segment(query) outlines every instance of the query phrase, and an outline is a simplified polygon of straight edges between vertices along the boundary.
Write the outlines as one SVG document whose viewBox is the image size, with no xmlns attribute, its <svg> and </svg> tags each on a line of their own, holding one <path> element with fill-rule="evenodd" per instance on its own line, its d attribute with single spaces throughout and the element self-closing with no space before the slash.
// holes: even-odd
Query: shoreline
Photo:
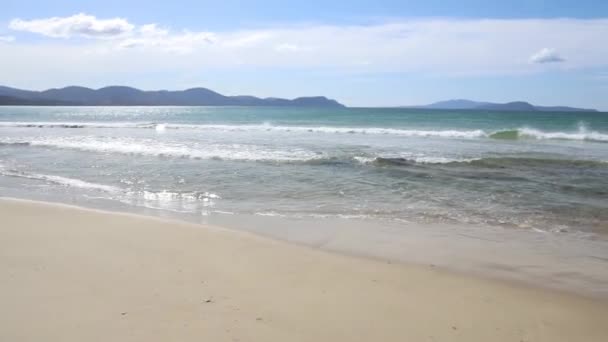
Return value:
<svg viewBox="0 0 608 342">
<path fill-rule="evenodd" d="M 461 274 L 431 266 L 385 262 L 296 245 L 226 228 L 126 213 L 116 213 L 61 204 L 0 198 L 0 212 L 3 222 L 0 226 L 0 264 L 4 271 L 0 276 L 0 299 L 4 304 L 0 310 L 0 340 L 54 340 L 71 341 L 94 340 L 151 341 L 178 340 L 349 341 L 355 340 L 478 341 L 604 341 L 608 336 L 604 319 L 608 313 L 607 302 L 571 294 Z"/>
</svg>

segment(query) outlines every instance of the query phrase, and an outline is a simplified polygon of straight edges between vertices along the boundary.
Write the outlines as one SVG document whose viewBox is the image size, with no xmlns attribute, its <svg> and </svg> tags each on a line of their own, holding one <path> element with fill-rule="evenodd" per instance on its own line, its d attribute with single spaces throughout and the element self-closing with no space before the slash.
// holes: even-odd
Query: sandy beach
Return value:
<svg viewBox="0 0 608 342">
<path fill-rule="evenodd" d="M 398 264 L 335 254 L 220 228 L 123 214 L 116 214 L 59 205 L 1 199 L 0 208 L 0 341 L 433 341 L 608 341 L 608 303 L 603 300 L 457 274 L 429 265 Z"/>
</svg>

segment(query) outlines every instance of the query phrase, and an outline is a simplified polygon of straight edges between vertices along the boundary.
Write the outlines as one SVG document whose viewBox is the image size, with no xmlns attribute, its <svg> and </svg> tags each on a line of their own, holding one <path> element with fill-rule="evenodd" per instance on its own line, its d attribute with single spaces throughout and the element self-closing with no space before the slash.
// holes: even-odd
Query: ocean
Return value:
<svg viewBox="0 0 608 342">
<path fill-rule="evenodd" d="M 238 214 L 301 217 L 459 223 L 562 232 L 608 233 L 608 115 L 603 113 L 568 113 L 449 111 L 367 108 L 331 109 L 237 107 L 2 107 L 0 111 L 0 192 L 21 197 L 55 197 L 75 203 L 103 199 L 128 205 L 204 216 Z"/>
</svg>

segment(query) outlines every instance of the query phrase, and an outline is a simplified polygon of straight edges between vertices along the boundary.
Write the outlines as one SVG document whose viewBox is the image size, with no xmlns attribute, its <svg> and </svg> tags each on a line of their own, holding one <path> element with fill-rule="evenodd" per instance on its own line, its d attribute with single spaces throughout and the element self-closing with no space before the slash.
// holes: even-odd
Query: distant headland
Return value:
<svg viewBox="0 0 608 342">
<path fill-rule="evenodd" d="M 451 110 L 477 110 L 500 111 L 530 111 L 581 112 L 597 112 L 597 109 L 580 108 L 564 106 L 537 106 L 524 101 L 517 101 L 504 103 L 481 102 L 464 99 L 456 99 L 452 100 L 442 101 L 426 105 L 418 106 L 413 106 L 401 107 L 404 108 L 421 108 L 428 109 Z"/>
<path fill-rule="evenodd" d="M 151 91 L 145 91 L 130 87 L 122 86 L 110 86 L 98 89 L 94 89 L 77 86 L 72 86 L 56 89 L 50 89 L 42 91 L 32 91 L 0 86 L 0 105 L 27 105 L 50 106 L 277 106 L 300 107 L 345 107 L 335 100 L 323 96 L 299 97 L 294 99 L 272 98 L 260 98 L 252 96 L 226 96 L 205 88 L 193 88 L 181 91 L 169 91 L 165 90 Z"/>
</svg>

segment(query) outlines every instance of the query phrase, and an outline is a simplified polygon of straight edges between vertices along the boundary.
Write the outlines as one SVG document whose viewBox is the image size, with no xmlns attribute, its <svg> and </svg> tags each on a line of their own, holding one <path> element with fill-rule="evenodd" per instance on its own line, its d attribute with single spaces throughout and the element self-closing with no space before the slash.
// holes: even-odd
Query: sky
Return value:
<svg viewBox="0 0 608 342">
<path fill-rule="evenodd" d="M 148 90 L 165 89 L 175 90 L 203 86 L 224 94 L 287 97 L 324 95 L 350 106 L 391 106 L 424 104 L 442 100 L 464 98 L 483 101 L 504 102 L 522 100 L 541 105 L 565 105 L 595 108 L 608 111 L 608 0 L 533 0 L 491 1 L 487 0 L 363 1 L 327 1 L 313 0 L 294 2 L 271 0 L 256 1 L 124 0 L 86 1 L 61 0 L 55 1 L 2 0 L 0 15 L 0 85 L 39 90 L 74 85 L 97 88 L 109 85 L 126 85 Z"/>
</svg>

